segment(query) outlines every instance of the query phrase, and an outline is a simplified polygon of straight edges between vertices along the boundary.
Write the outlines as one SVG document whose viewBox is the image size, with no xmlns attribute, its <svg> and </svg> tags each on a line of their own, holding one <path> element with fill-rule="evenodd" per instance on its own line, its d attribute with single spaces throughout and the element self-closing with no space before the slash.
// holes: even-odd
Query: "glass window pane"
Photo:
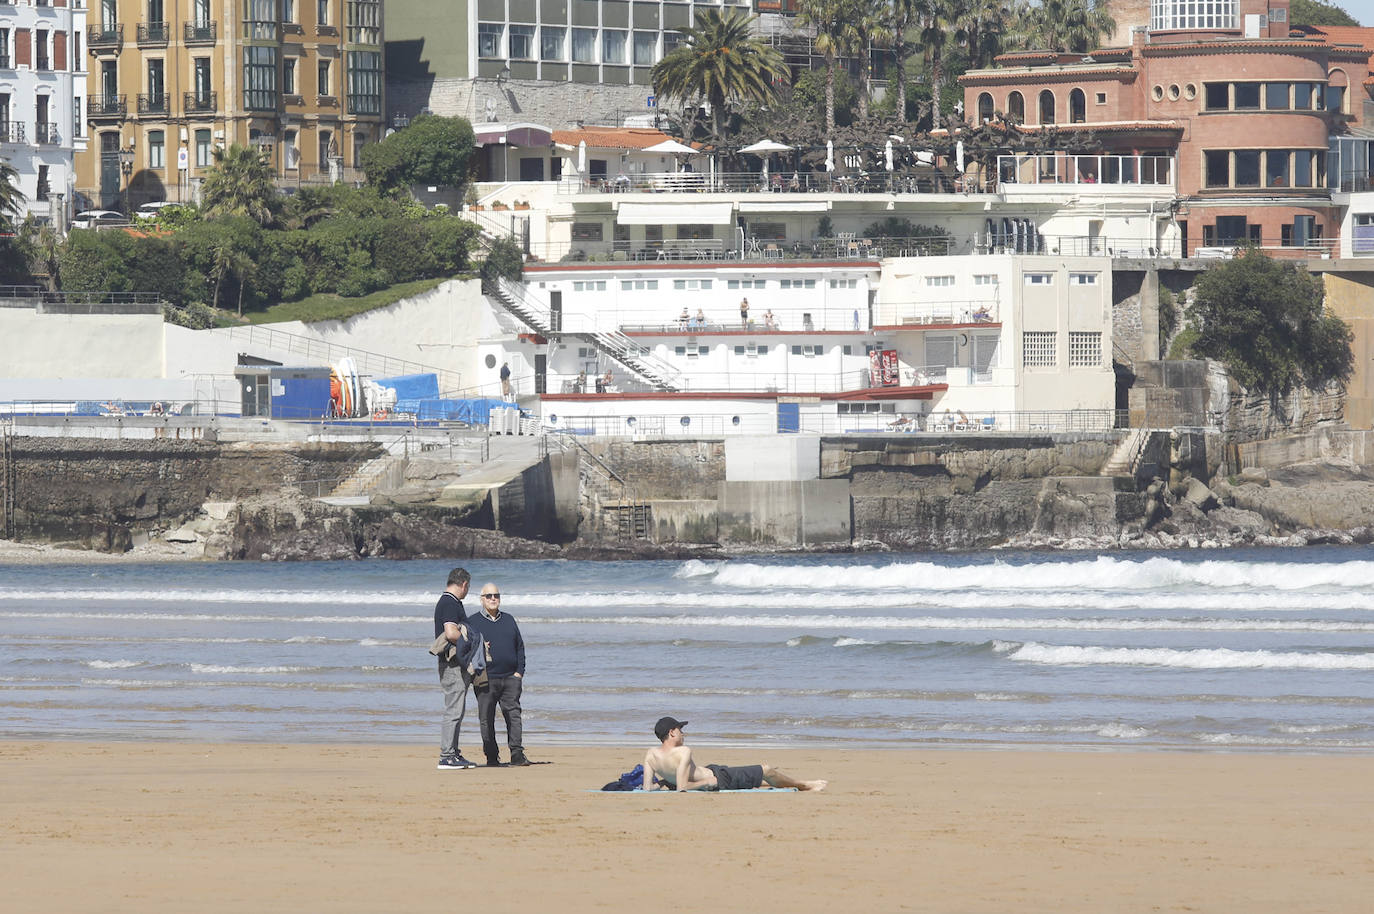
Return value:
<svg viewBox="0 0 1374 914">
<path fill-rule="evenodd" d="M 1293 176 L 1292 180 L 1293 186 L 1308 187 L 1312 186 L 1312 152 L 1303 150 L 1294 152 L 1293 161 Z"/>
<path fill-rule="evenodd" d="M 609 64 L 625 64 L 626 44 L 626 33 L 622 30 L 607 29 L 602 32 L 602 62 Z"/>
<path fill-rule="evenodd" d="M 541 59 L 547 61 L 561 61 L 565 59 L 564 50 L 566 31 L 563 27 L 543 26 L 541 30 Z"/>
<path fill-rule="evenodd" d="M 573 62 L 595 63 L 596 30 L 585 28 L 572 28 L 572 58 Z"/>
<path fill-rule="evenodd" d="M 1205 109 L 1210 110 L 1229 110 L 1229 84 L 1223 82 L 1205 83 Z"/>
<path fill-rule="evenodd" d="M 501 23 L 479 23 L 478 32 L 478 53 L 481 58 L 499 58 L 501 54 L 500 48 L 504 30 Z"/>
<path fill-rule="evenodd" d="M 535 27 L 526 25 L 511 25 L 509 29 L 510 35 L 510 58 L 520 60 L 534 59 L 534 43 Z"/>
<path fill-rule="evenodd" d="M 1294 86 L 1294 107 L 1299 110 L 1311 110 L 1313 97 L 1312 86 L 1310 83 L 1296 83 Z"/>
<path fill-rule="evenodd" d="M 1258 109 L 1260 105 L 1260 83 L 1234 83 L 1235 109 Z"/>
<path fill-rule="evenodd" d="M 1290 83 L 1266 83 L 1265 88 L 1265 107 L 1272 110 L 1283 110 L 1289 108 L 1289 95 Z"/>
<path fill-rule="evenodd" d="M 1266 163 L 1266 176 L 1265 185 L 1271 187 L 1284 187 L 1289 185 L 1289 163 L 1290 153 L 1286 150 L 1270 150 L 1265 153 Z"/>
<path fill-rule="evenodd" d="M 655 63 L 655 58 L 657 42 L 657 34 L 653 32 L 634 32 L 633 64 L 649 66 Z"/>
<path fill-rule="evenodd" d="M 1235 155 L 1235 186 L 1258 186 L 1260 182 L 1260 153 L 1255 150 L 1236 150 Z"/>
<path fill-rule="evenodd" d="M 1229 152 L 1224 150 L 1215 150 L 1205 152 L 1206 187 L 1229 187 Z"/>
</svg>

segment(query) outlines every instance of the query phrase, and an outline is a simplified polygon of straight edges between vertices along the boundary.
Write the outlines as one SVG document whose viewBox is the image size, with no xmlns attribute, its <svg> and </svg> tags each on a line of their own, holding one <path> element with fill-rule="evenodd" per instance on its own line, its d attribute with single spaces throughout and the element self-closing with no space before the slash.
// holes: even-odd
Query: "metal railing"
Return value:
<svg viewBox="0 0 1374 914">
<path fill-rule="evenodd" d="M 645 315 L 657 316 L 663 310 L 650 311 L 625 309 L 617 312 L 620 330 L 625 334 L 691 336 L 702 334 L 736 334 L 801 333 L 831 331 L 855 331 L 867 328 L 867 304 L 858 303 L 853 307 L 824 308 L 810 307 L 803 303 L 786 310 L 781 309 L 770 318 L 770 308 L 754 307 L 747 322 L 739 319 L 737 306 L 729 306 L 700 309 L 702 316 L 692 315 L 665 320 L 644 320 Z M 787 345 L 786 341 L 778 341 L 777 345 Z"/>
<path fill-rule="evenodd" d="M 34 142 L 38 144 L 55 145 L 61 142 L 56 123 L 48 122 L 37 122 L 35 125 Z"/>
<path fill-rule="evenodd" d="M 188 45 L 214 44 L 217 39 L 217 21 L 207 22 L 185 22 L 183 28 L 183 42 Z"/>
<path fill-rule="evenodd" d="M 25 123 L 21 121 L 0 121 L 0 142 L 11 143 L 26 143 Z"/>
<path fill-rule="evenodd" d="M 611 176 L 572 176 L 555 185 L 559 194 L 764 193 L 787 194 L 831 193 L 836 194 L 864 193 L 910 195 L 980 193 L 993 192 L 995 188 L 976 183 L 971 179 L 932 167 L 911 172 L 825 172 L 782 170 L 765 175 L 761 172 L 677 172 L 620 174 Z"/>
<path fill-rule="evenodd" d="M 164 303 L 156 293 L 49 291 L 37 286 L 0 286 L 0 307 L 34 308 L 38 313 L 59 314 L 152 314 L 161 313 Z"/>
<path fill-rule="evenodd" d="M 875 323 L 884 323 L 889 319 L 899 326 L 999 324 L 999 302 L 994 299 L 983 299 L 924 303 L 912 302 L 887 302 L 875 306 Z"/>
<path fill-rule="evenodd" d="M 137 110 L 139 114 L 166 114 L 169 103 L 169 95 L 165 93 L 156 93 L 150 94 L 140 93 L 137 98 Z"/>
<path fill-rule="evenodd" d="M 902 368 L 899 380 L 890 385 L 874 383 L 874 375 L 868 368 L 842 372 L 821 372 L 809 373 L 790 370 L 773 372 L 695 372 L 680 375 L 673 380 L 679 391 L 689 393 L 772 393 L 801 394 L 836 393 L 864 391 L 902 384 L 909 386 L 940 386 L 946 383 L 946 369 L 943 365 L 915 368 Z M 596 388 L 589 382 L 570 377 L 560 377 L 551 384 L 554 392 L 564 394 L 616 394 L 648 391 L 658 389 L 633 379 L 621 379 L 603 389 Z"/>
<path fill-rule="evenodd" d="M 352 357 L 360 370 L 373 376 L 394 376 L 425 373 L 435 373 L 441 389 L 453 389 L 459 387 L 461 376 L 459 372 L 427 365 L 400 358 L 339 345 L 313 338 L 289 333 L 268 326 L 250 324 L 225 328 L 221 331 L 233 338 L 243 340 L 253 345 L 301 356 L 313 360 L 313 364 L 330 365 L 345 357 Z"/>
<path fill-rule="evenodd" d="M 87 98 L 87 119 L 124 118 L 127 113 L 127 97 L 121 93 L 114 95 L 92 95 Z"/>
<path fill-rule="evenodd" d="M 155 46 L 168 44 L 170 32 L 168 22 L 162 21 L 160 22 L 142 22 L 137 25 L 137 34 L 136 41 L 139 46 Z"/>
<path fill-rule="evenodd" d="M 216 90 L 207 92 L 183 92 L 183 111 L 188 114 L 212 113 L 218 110 L 218 94 Z"/>
<path fill-rule="evenodd" d="M 999 188 L 1014 191 L 1016 185 L 1067 185 L 1092 186 L 1152 185 L 1167 188 L 1175 184 L 1173 157 L 1160 156 L 1079 155 L 1057 153 L 1041 155 L 1004 155 L 997 158 Z"/>
<path fill-rule="evenodd" d="M 123 28 L 122 23 L 90 25 L 87 30 L 87 47 L 92 50 L 96 50 L 122 47 L 123 41 Z"/>
</svg>

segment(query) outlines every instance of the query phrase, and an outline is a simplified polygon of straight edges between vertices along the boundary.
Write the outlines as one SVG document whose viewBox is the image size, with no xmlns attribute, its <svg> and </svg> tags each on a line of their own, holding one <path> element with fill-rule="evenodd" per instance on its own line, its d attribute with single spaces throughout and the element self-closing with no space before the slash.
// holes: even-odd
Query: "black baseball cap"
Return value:
<svg viewBox="0 0 1374 914">
<path fill-rule="evenodd" d="M 688 721 L 680 721 L 670 716 L 666 716 L 659 719 L 655 725 L 654 730 L 655 735 L 661 740 L 666 739 L 669 733 L 674 729 L 680 729 L 687 725 Z"/>
</svg>

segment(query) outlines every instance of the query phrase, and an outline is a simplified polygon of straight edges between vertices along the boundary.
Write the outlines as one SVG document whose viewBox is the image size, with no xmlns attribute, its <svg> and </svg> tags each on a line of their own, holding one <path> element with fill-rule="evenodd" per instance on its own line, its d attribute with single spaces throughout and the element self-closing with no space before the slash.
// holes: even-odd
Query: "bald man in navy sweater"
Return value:
<svg viewBox="0 0 1374 914">
<path fill-rule="evenodd" d="M 478 706 L 480 727 L 487 766 L 500 766 L 500 760 L 494 725 L 495 710 L 499 704 L 505 721 L 511 766 L 526 766 L 531 764 L 523 750 L 520 700 L 525 669 L 525 646 L 515 618 L 501 611 L 501 593 L 494 583 L 483 584 L 480 600 L 482 611 L 468 617 L 467 623 L 482 636 L 486 644 L 488 683 L 474 688 Z"/>
</svg>

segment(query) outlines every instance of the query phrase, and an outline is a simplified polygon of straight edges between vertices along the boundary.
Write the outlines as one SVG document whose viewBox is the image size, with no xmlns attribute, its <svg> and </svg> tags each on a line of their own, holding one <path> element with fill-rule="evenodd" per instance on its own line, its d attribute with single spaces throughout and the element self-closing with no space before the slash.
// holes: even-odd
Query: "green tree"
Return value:
<svg viewBox="0 0 1374 914">
<path fill-rule="evenodd" d="M 925 49 L 928 79 L 931 93 L 931 120 L 933 128 L 944 127 L 942 98 L 946 82 L 946 59 L 948 54 L 963 41 L 963 22 L 970 8 L 970 0 L 915 0 L 917 9 L 919 38 Z"/>
<path fill-rule="evenodd" d="M 825 127 L 827 134 L 834 132 L 836 120 L 835 111 L 835 83 L 839 57 L 855 44 L 859 14 L 859 0 L 801 0 L 798 9 L 797 20 L 798 24 L 815 30 L 815 48 L 822 56 L 825 62 Z"/>
<path fill-rule="evenodd" d="M 481 267 L 482 287 L 489 288 L 498 277 L 519 281 L 523 275 L 524 257 L 521 248 L 513 239 L 502 237 L 491 242 L 488 254 Z"/>
<path fill-rule="evenodd" d="M 1041 0 L 1040 6 L 1028 7 L 1024 20 L 1027 42 L 1031 47 L 1061 52 L 1085 53 L 1099 47 L 1104 35 L 1115 31 L 1116 23 L 1103 0 Z"/>
<path fill-rule="evenodd" d="M 965 15 L 964 22 L 965 44 L 967 49 L 969 69 L 991 68 L 995 58 L 1008 48 L 1024 45 L 1024 39 L 1019 34 L 1025 15 L 1023 3 L 1018 0 L 974 0 Z"/>
<path fill-rule="evenodd" d="M 247 216 L 263 226 L 270 225 L 274 220 L 279 198 L 267 153 L 236 144 L 226 150 L 218 147 L 213 150 L 214 162 L 205 175 L 202 187 L 202 214 L 211 218 L 224 215 Z"/>
<path fill-rule="evenodd" d="M 780 52 L 750 32 L 754 16 L 734 9 L 723 16 L 714 9 L 697 12 L 694 26 L 682 30 L 683 41 L 652 67 L 651 78 L 655 91 L 661 98 L 678 101 L 684 105 L 703 100 L 710 106 L 713 137 L 722 138 L 731 106 L 750 101 L 767 103 L 776 97 L 774 81 L 785 79 L 788 72 Z"/>
<path fill-rule="evenodd" d="M 1333 380 L 1344 384 L 1353 369 L 1352 332 L 1340 318 L 1324 311 L 1322 284 L 1304 269 L 1271 259 L 1255 248 L 1247 248 L 1239 257 L 1209 269 L 1197 282 L 1195 302 L 1189 314 L 1198 338 L 1191 345 L 1192 352 L 1224 362 L 1232 376 L 1247 389 L 1272 395 L 1284 393 L 1301 384 L 1316 389 Z"/>
<path fill-rule="evenodd" d="M 14 225 L 13 217 L 18 215 L 26 198 L 19 188 L 17 170 L 4 159 L 0 159 L 0 228 L 8 228 Z"/>
<path fill-rule="evenodd" d="M 895 61 L 896 102 L 895 110 L 899 119 L 904 119 L 907 108 L 907 65 L 913 54 L 912 34 L 920 22 L 919 14 L 920 10 L 918 0 L 892 0 L 888 13 L 889 19 L 887 30 L 890 37 L 889 42 Z"/>
<path fill-rule="evenodd" d="M 1361 24 L 1341 7 L 1318 0 L 1290 0 L 1289 21 L 1293 26 L 1358 26 Z"/>
<path fill-rule="evenodd" d="M 413 119 L 408 126 L 395 132 L 380 142 L 363 148 L 362 166 L 369 182 L 382 193 L 394 195 L 402 193 L 412 184 L 442 185 L 462 189 L 466 184 L 472 164 L 475 147 L 475 136 L 470 123 L 466 118 L 422 115 Z"/>
</svg>

